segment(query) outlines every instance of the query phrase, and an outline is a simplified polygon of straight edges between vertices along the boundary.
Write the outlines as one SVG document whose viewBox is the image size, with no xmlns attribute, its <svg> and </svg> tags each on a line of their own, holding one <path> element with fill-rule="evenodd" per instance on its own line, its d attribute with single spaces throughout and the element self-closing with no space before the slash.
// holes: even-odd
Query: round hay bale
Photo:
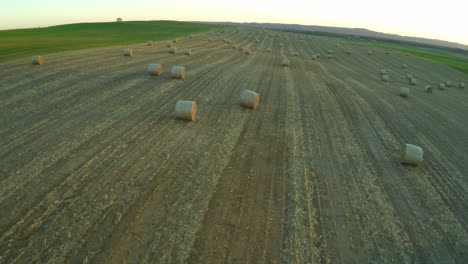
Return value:
<svg viewBox="0 0 468 264">
<path fill-rule="evenodd" d="M 373 52 L 372 51 L 368 51 L 368 55 L 373 55 Z"/>
<path fill-rule="evenodd" d="M 389 81 L 389 76 L 384 74 L 382 75 L 381 76 L 382 81 L 387 82 Z"/>
<path fill-rule="evenodd" d="M 238 51 L 243 52 L 244 51 L 244 47 L 243 49 L 239 44 L 238 49 Z"/>
<path fill-rule="evenodd" d="M 319 59 L 321 55 L 320 54 L 316 54 L 316 58 Z"/>
<path fill-rule="evenodd" d="M 349 50 L 345 52 L 349 55 L 351 54 L 351 51 L 350 52 Z"/>
<path fill-rule="evenodd" d="M 243 53 L 247 55 L 251 55 L 251 53 L 252 53 L 250 49 L 244 48 L 243 51 Z"/>
<path fill-rule="evenodd" d="M 299 52 L 293 52 L 292 55 L 295 56 L 299 56 Z"/>
<path fill-rule="evenodd" d="M 312 61 L 313 60 L 316 60 L 317 58 L 317 54 L 316 56 L 315 54 L 311 56 Z"/>
<path fill-rule="evenodd" d="M 409 73 L 406 74 L 406 79 L 411 80 L 409 79 L 413 78 L 413 75 Z"/>
<path fill-rule="evenodd" d="M 424 153 L 422 148 L 418 146 L 410 144 L 404 144 L 400 152 L 400 162 L 405 164 L 416 165 L 416 166 L 421 164 L 423 160 L 423 155 Z"/>
<path fill-rule="evenodd" d="M 231 44 L 232 42 L 232 41 L 228 39 L 226 42 L 227 44 Z"/>
<path fill-rule="evenodd" d="M 400 66 L 404 69 L 407 69 L 408 65 L 407 67 L 407 64 L 403 64 Z"/>
<path fill-rule="evenodd" d="M 408 97 L 410 93 L 410 89 L 406 87 L 400 87 L 400 96 L 403 97 Z"/>
<path fill-rule="evenodd" d="M 197 106 L 195 102 L 191 101 L 183 101 L 181 100 L 176 102 L 175 109 L 175 117 L 179 119 L 192 121 L 196 119 L 197 111 Z"/>
<path fill-rule="evenodd" d="M 333 57 L 333 55 L 332 54 L 328 54 L 327 57 L 328 59 L 332 59 Z"/>
<path fill-rule="evenodd" d="M 212 40 L 212 38 L 209 38 L 208 41 L 211 42 Z"/>
<path fill-rule="evenodd" d="M 387 73 L 386 69 L 380 69 L 380 74 L 383 75 Z"/>
<path fill-rule="evenodd" d="M 148 67 L 148 73 L 151 75 L 160 76 L 163 72 L 163 68 L 162 64 L 149 64 Z"/>
<path fill-rule="evenodd" d="M 239 45 L 235 44 L 233 46 L 232 44 L 232 49 L 237 50 L 239 47 Z"/>
<path fill-rule="evenodd" d="M 116 19 L 116 22 L 123 22 L 123 19 L 119 17 L 119 18 Z"/>
<path fill-rule="evenodd" d="M 386 50 L 386 54 L 390 54 L 390 51 L 388 50 Z"/>
<path fill-rule="evenodd" d="M 171 46 L 172 48 L 174 44 L 172 42 L 168 41 L 167 43 L 166 41 L 166 46 L 170 48 Z"/>
<path fill-rule="evenodd" d="M 284 44 L 282 43 L 278 44 L 281 46 L 279 47 L 284 47 Z"/>
<path fill-rule="evenodd" d="M 272 49 L 271 48 L 267 48 L 266 51 L 268 53 L 272 52 Z"/>
<path fill-rule="evenodd" d="M 33 56 L 32 59 L 32 64 L 35 65 L 42 65 L 44 61 L 44 60 L 43 56 Z"/>
<path fill-rule="evenodd" d="M 459 88 L 463 89 L 466 88 L 466 84 L 462 82 L 462 83 L 459 84 Z"/>
<path fill-rule="evenodd" d="M 426 93 L 432 93 L 433 89 L 430 85 L 427 85 L 427 87 L 426 85 L 424 89 Z"/>
<path fill-rule="evenodd" d="M 327 52 L 329 54 L 333 54 L 333 52 L 330 48 Z"/>
<path fill-rule="evenodd" d="M 290 63 L 290 61 L 289 60 L 285 58 L 285 60 L 284 58 L 281 65 L 284 67 L 288 67 Z"/>
<path fill-rule="evenodd" d="M 179 43 L 179 39 L 177 38 L 173 40 L 173 43 Z"/>
<path fill-rule="evenodd" d="M 240 97 L 240 101 L 241 105 L 254 109 L 256 109 L 257 106 L 259 102 L 259 94 L 249 90 L 245 90 L 241 93 Z"/>
<path fill-rule="evenodd" d="M 409 84 L 412 85 L 417 85 L 417 79 L 415 78 L 410 78 L 409 80 Z"/>
<path fill-rule="evenodd" d="M 169 53 L 173 54 L 177 54 L 178 52 L 178 48 L 176 47 L 172 47 L 169 49 Z"/>
<path fill-rule="evenodd" d="M 128 56 L 132 57 L 133 55 L 133 50 L 131 48 L 127 48 L 123 50 L 123 54 L 124 56 Z"/>
<path fill-rule="evenodd" d="M 153 41 L 148 41 L 147 44 L 147 46 L 154 46 L 155 45 Z"/>
<path fill-rule="evenodd" d="M 447 87 L 451 87 L 452 86 L 452 82 L 450 81 L 446 81 L 445 84 Z"/>
<path fill-rule="evenodd" d="M 183 55 L 188 55 L 188 56 L 192 55 L 192 50 L 189 48 L 187 48 L 183 50 Z"/>
<path fill-rule="evenodd" d="M 444 90 L 445 88 L 445 83 L 439 83 L 438 89 L 440 90 Z"/>
<path fill-rule="evenodd" d="M 173 66 L 171 69 L 171 77 L 175 79 L 180 79 L 184 80 L 186 75 L 186 69 L 185 67 L 177 66 Z"/>
</svg>

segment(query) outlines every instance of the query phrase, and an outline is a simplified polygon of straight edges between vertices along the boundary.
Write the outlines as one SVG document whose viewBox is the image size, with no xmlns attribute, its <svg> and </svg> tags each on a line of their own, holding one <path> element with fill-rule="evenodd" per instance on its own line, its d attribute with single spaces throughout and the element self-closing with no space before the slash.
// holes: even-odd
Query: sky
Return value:
<svg viewBox="0 0 468 264">
<path fill-rule="evenodd" d="M 148 0 L 0 0 L 0 29 L 24 28 L 84 22 L 96 22 L 115 21 L 116 17 L 121 17 L 125 20 L 169 20 L 192 21 L 214 21 L 287 23 L 308 25 L 331 26 L 354 28 L 364 28 L 375 31 L 409 36 L 430 38 L 450 41 L 468 45 L 468 0 L 447 0 L 443 1 L 425 0 L 393 0 L 389 1 L 361 0 L 346 1 L 342 0 L 324 0 L 320 1 L 308 0 L 269 1 L 241 0 L 230 1 L 212 0 L 199 0 L 195 1 L 181 0 L 172 1 Z"/>
</svg>

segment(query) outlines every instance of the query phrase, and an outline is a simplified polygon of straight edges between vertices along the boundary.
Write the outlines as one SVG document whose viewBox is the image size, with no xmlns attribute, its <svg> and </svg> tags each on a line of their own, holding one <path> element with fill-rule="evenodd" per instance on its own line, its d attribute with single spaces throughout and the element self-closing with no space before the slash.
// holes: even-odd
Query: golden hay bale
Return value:
<svg viewBox="0 0 468 264">
<path fill-rule="evenodd" d="M 372 51 L 368 51 L 368 55 L 373 55 L 373 52 Z"/>
<path fill-rule="evenodd" d="M 259 102 L 259 94 L 249 90 L 245 90 L 241 93 L 240 97 L 240 101 L 241 105 L 254 109 L 256 109 L 257 106 Z"/>
<path fill-rule="evenodd" d="M 382 75 L 387 73 L 386 69 L 380 69 L 380 74 Z"/>
<path fill-rule="evenodd" d="M 407 64 L 403 64 L 400 66 L 404 69 L 407 69 L 408 65 L 407 67 Z"/>
<path fill-rule="evenodd" d="M 400 96 L 403 97 L 408 97 L 410 93 L 410 92 L 409 88 L 405 87 L 400 87 Z"/>
<path fill-rule="evenodd" d="M 186 69 L 185 67 L 177 66 L 173 66 L 171 69 L 171 77 L 176 79 L 180 79 L 184 80 L 186 75 Z"/>
<path fill-rule="evenodd" d="M 151 75 L 160 76 L 163 72 L 163 68 L 162 64 L 149 64 L 148 67 L 148 73 Z"/>
<path fill-rule="evenodd" d="M 315 54 L 311 56 L 312 61 L 313 60 L 316 60 L 317 58 L 317 54 L 316 56 Z"/>
<path fill-rule="evenodd" d="M 232 47 L 232 49 L 237 50 L 239 47 L 239 45 L 237 44 L 233 44 Z"/>
<path fill-rule="evenodd" d="M 186 120 L 192 121 L 196 119 L 197 111 L 197 106 L 195 102 L 191 101 L 183 101 L 181 100 L 176 102 L 175 109 L 175 114 L 176 118 Z"/>
<path fill-rule="evenodd" d="M 459 88 L 463 89 L 466 88 L 466 84 L 462 82 L 462 83 L 459 84 Z"/>
<path fill-rule="evenodd" d="M 390 54 L 390 51 L 388 50 L 386 50 L 386 54 Z"/>
<path fill-rule="evenodd" d="M 292 55 L 295 56 L 299 56 L 299 52 L 292 52 Z"/>
<path fill-rule="evenodd" d="M 187 48 L 183 50 L 183 55 L 188 55 L 189 57 L 192 53 L 192 50 L 189 48 Z"/>
<path fill-rule="evenodd" d="M 351 54 L 351 51 L 350 52 L 349 50 L 345 52 L 349 55 Z"/>
<path fill-rule="evenodd" d="M 177 54 L 178 52 L 178 48 L 176 47 L 172 47 L 169 49 L 169 53 L 173 54 Z"/>
<path fill-rule="evenodd" d="M 327 52 L 329 54 L 333 54 L 333 52 L 330 48 Z"/>
<path fill-rule="evenodd" d="M 400 152 L 400 162 L 406 164 L 415 165 L 419 165 L 421 164 L 423 160 L 423 156 L 424 152 L 422 148 L 418 146 L 410 144 L 404 144 Z"/>
<path fill-rule="evenodd" d="M 271 48 L 267 48 L 266 51 L 268 53 L 272 52 L 272 49 Z"/>
<path fill-rule="evenodd" d="M 408 80 L 414 77 L 413 76 L 413 75 L 409 73 L 406 74 L 406 79 L 408 79 Z"/>
<path fill-rule="evenodd" d="M 42 65 L 44 61 L 44 60 L 43 56 L 33 56 L 32 59 L 32 64 L 35 65 Z"/>
<path fill-rule="evenodd" d="M 171 46 L 172 48 L 174 44 L 172 42 L 168 41 L 167 43 L 166 41 L 166 46 L 170 48 Z"/>
<path fill-rule="evenodd" d="M 426 93 L 432 93 L 433 89 L 430 85 L 427 85 L 427 87 L 426 85 L 424 89 Z"/>
<path fill-rule="evenodd" d="M 133 55 L 133 50 L 131 48 L 127 48 L 123 50 L 123 54 L 124 56 L 128 56 L 132 57 Z"/>
<path fill-rule="evenodd" d="M 289 60 L 285 58 L 285 60 L 284 58 L 281 65 L 284 67 L 288 67 L 290 63 L 290 61 Z"/>
<path fill-rule="evenodd" d="M 119 18 L 116 19 L 116 22 L 123 22 L 123 19 L 119 17 Z"/>
<path fill-rule="evenodd" d="M 417 85 L 417 79 L 415 78 L 410 78 L 409 80 L 409 84 L 412 85 Z"/>
<path fill-rule="evenodd" d="M 250 49 L 244 48 L 243 51 L 243 53 L 247 55 L 251 55 L 251 53 L 252 53 Z"/>
<path fill-rule="evenodd" d="M 382 81 L 387 82 L 389 81 L 389 76 L 384 74 L 382 75 L 381 76 Z"/>
<path fill-rule="evenodd" d="M 439 83 L 439 88 L 438 86 L 439 90 L 444 90 L 445 88 L 445 83 Z"/>
<path fill-rule="evenodd" d="M 327 57 L 328 59 L 332 59 L 333 57 L 333 55 L 332 54 L 328 54 Z"/>
<path fill-rule="evenodd" d="M 173 40 L 173 43 L 179 43 L 179 39 L 177 38 Z"/>
<path fill-rule="evenodd" d="M 445 81 L 445 85 L 448 87 L 451 87 L 452 86 L 452 82 L 450 81 Z"/>
<path fill-rule="evenodd" d="M 147 46 L 154 46 L 155 45 L 153 41 L 148 41 L 147 44 Z"/>
</svg>

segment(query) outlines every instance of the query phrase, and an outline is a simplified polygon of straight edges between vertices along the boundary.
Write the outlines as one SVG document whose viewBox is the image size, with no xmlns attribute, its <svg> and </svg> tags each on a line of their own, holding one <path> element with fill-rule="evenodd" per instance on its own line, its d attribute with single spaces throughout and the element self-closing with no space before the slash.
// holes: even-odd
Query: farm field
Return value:
<svg viewBox="0 0 468 264">
<path fill-rule="evenodd" d="M 230 28 L 182 39 L 177 47 L 194 49 L 191 56 L 169 54 L 164 40 L 151 47 L 141 44 L 71 51 L 47 55 L 42 66 L 31 65 L 31 57 L 0 63 L 0 259 L 0 263 L 467 263 L 468 256 L 468 90 L 452 86 L 439 91 L 438 84 L 447 81 L 468 83 L 468 76 L 446 66 L 396 51 L 386 54 L 383 48 L 311 38 L 299 34 Z M 424 161 L 420 167 L 400 165 L 399 152 L 405 142 L 424 148 Z M 198 106 L 198 118 L 192 122 L 174 119 L 174 106 L 177 100 L 194 100 Z M 260 105 L 254 110 L 239 106 L 239 94 L 246 89 L 260 93 Z M 186 80 L 170 79 L 169 70 L 172 65 L 186 66 Z M 149 63 L 163 63 L 164 75 L 157 77 L 146 73 Z M 222 37 L 253 51 L 251 56 L 232 49 Z M 412 93 L 406 99 L 399 96 L 400 86 L 410 87 Z M 405 77 L 408 72 L 418 79 L 418 86 L 409 85 Z M 379 69 L 386 69 L 391 80 L 382 83 Z M 134 57 L 123 57 L 122 49 L 133 48 Z M 285 56 L 290 60 L 290 67 L 280 67 Z M 427 84 L 435 88 L 431 95 L 423 90 Z M 326 59 L 328 49 L 333 49 L 333 59 Z M 321 58 L 311 60 L 317 52 Z"/>
</svg>

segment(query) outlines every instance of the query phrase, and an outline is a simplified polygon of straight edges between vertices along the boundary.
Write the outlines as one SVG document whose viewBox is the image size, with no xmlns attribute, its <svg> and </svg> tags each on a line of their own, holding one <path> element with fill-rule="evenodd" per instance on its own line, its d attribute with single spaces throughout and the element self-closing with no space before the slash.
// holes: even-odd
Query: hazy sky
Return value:
<svg viewBox="0 0 468 264">
<path fill-rule="evenodd" d="M 389 1 L 361 0 L 346 1 L 342 0 L 325 0 L 321 1 L 305 0 L 273 1 L 237 0 L 233 1 L 205 0 L 190 1 L 186 0 L 165 1 L 153 0 L 0 0 L 1 5 L 0 14 L 0 29 L 5 29 L 44 26 L 82 22 L 105 21 L 112 21 L 119 17 L 129 20 L 194 20 L 217 21 L 253 22 L 296 23 L 298 24 L 365 28 L 381 32 L 420 37 L 434 38 L 468 44 L 468 0 L 447 0 L 443 1 L 425 0 L 393 0 Z"/>
</svg>

